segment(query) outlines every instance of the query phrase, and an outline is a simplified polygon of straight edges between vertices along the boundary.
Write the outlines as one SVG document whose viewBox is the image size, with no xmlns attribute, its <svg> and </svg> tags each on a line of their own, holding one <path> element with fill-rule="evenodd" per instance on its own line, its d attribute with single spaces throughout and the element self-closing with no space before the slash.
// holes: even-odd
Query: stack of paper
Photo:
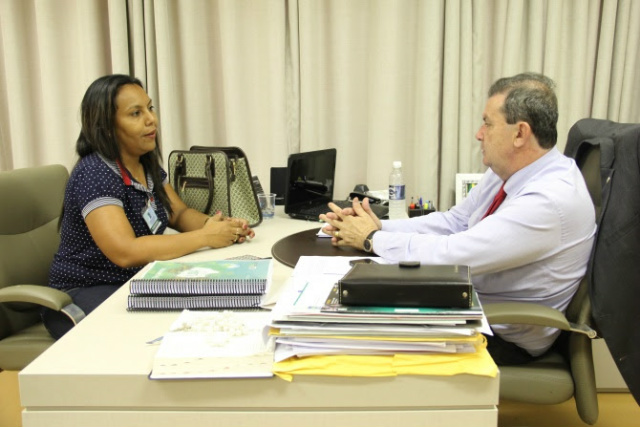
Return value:
<svg viewBox="0 0 640 427">
<path fill-rule="evenodd" d="M 263 336 L 264 328 L 269 319 L 270 312 L 230 312 L 194 311 L 184 310 L 164 336 L 154 359 L 150 379 L 224 378 L 251 377 L 271 377 L 274 350 L 272 340 L 266 340 Z"/>
<path fill-rule="evenodd" d="M 482 333 L 489 330 L 476 296 L 473 307 L 466 309 L 418 308 L 393 308 L 341 306 L 337 303 L 337 282 L 351 268 L 349 264 L 351 257 L 303 257 L 298 262 L 284 292 L 273 310 L 270 334 L 276 337 L 276 362 L 296 356 L 349 354 L 347 355 L 391 355 L 400 353 L 417 354 L 444 354 L 473 353 L 484 344 Z"/>
</svg>

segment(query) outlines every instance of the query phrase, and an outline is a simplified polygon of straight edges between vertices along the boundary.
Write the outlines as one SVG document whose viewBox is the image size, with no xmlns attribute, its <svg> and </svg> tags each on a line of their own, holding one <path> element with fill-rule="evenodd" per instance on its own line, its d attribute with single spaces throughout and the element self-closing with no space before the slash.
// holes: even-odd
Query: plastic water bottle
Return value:
<svg viewBox="0 0 640 427">
<path fill-rule="evenodd" d="M 393 161 L 393 168 L 389 177 L 389 219 L 399 219 L 408 218 L 406 203 L 405 188 L 402 170 L 402 161 Z"/>
</svg>

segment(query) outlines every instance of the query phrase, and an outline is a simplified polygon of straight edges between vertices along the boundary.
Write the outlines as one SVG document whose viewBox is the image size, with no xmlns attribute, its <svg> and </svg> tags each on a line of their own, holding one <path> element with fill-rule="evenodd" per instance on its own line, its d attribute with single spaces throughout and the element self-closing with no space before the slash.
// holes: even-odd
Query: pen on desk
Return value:
<svg viewBox="0 0 640 427">
<path fill-rule="evenodd" d="M 298 295 L 296 299 L 293 304 L 295 306 L 309 284 L 309 282 L 306 282 L 303 288 L 300 290 Z"/>
<path fill-rule="evenodd" d="M 151 345 L 159 342 L 162 341 L 163 337 L 164 336 L 160 336 L 152 340 L 146 342 L 146 344 Z"/>
</svg>

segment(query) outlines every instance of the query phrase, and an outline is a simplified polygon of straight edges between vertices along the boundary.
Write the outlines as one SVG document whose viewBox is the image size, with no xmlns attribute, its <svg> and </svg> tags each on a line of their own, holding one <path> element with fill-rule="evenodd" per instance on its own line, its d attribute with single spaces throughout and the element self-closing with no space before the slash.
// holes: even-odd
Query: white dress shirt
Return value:
<svg viewBox="0 0 640 427">
<path fill-rule="evenodd" d="M 391 261 L 419 261 L 423 264 L 458 264 L 471 266 L 473 284 L 482 302 L 515 301 L 540 303 L 560 310 L 564 312 L 586 270 L 596 228 L 594 207 L 580 171 L 574 161 L 553 148 L 541 158 L 512 175 L 505 184 L 506 199 L 492 215 L 482 218 L 502 184 L 501 179 L 489 169 L 463 202 L 446 212 L 436 212 L 425 216 L 404 220 L 382 221 L 382 230 L 374 234 L 373 245 L 375 253 Z M 555 329 L 521 325 L 492 325 L 493 330 L 506 340 L 517 344 L 535 356 L 541 354 L 549 348 L 559 332 Z"/>
</svg>

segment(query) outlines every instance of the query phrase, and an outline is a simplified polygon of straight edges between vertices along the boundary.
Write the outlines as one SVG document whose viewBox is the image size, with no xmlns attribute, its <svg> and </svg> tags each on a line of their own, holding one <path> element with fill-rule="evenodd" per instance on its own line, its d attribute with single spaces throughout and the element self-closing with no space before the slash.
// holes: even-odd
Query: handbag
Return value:
<svg viewBox="0 0 640 427">
<path fill-rule="evenodd" d="M 208 215 L 213 215 L 220 210 L 224 215 L 245 219 L 253 228 L 262 222 L 262 213 L 260 209 L 252 179 L 248 160 L 244 152 L 239 147 L 215 147 L 193 146 L 188 150 L 173 150 L 169 156 L 169 179 L 174 189 L 187 206 Z"/>
</svg>

